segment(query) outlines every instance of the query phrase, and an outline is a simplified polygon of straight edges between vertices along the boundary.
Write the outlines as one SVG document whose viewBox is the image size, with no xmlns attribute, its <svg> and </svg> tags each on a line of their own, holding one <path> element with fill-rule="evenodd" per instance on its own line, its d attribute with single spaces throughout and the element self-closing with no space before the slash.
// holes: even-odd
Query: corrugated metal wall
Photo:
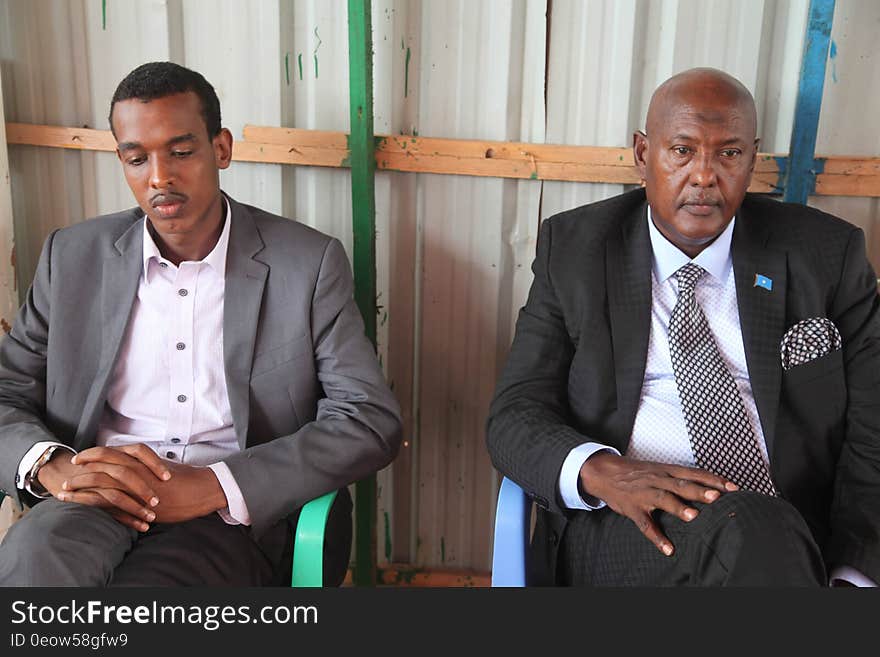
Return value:
<svg viewBox="0 0 880 657">
<path fill-rule="evenodd" d="M 377 133 L 609 146 L 628 146 L 633 130 L 642 126 L 651 91 L 672 73 L 697 65 L 719 66 L 740 78 L 756 94 L 763 150 L 787 153 L 807 14 L 807 0 L 482 0 L 373 0 L 375 125 Z M 622 186 L 491 179 L 381 172 L 377 176 L 377 239 L 380 355 L 405 414 L 407 444 L 397 462 L 379 476 L 379 557 L 386 560 L 438 567 L 489 569 L 496 477 L 484 449 L 483 432 L 487 407 L 531 278 L 529 269 L 540 217 L 621 192 Z M 106 19 L 99 0 L 0 0 L 0 62 L 7 120 L 107 128 L 106 111 L 114 86 L 131 68 L 145 61 L 168 58 L 201 71 L 217 87 L 226 124 L 238 138 L 245 123 L 348 131 L 347 13 L 345 0 L 155 0 L 106 2 Z M 10 159 L 19 280 L 29 282 L 42 241 L 49 229 L 133 204 L 113 155 L 11 146 Z M 847 115 L 858 107 L 859 118 L 880 115 L 876 37 L 880 23 L 880 4 L 867 0 L 838 0 L 817 151 L 824 154 L 880 154 L 880 131 Z M 222 178 L 223 187 L 240 200 L 294 217 L 351 243 L 349 172 L 237 163 Z M 811 200 L 866 228 L 874 264 L 880 263 L 879 200 L 824 198 Z"/>
</svg>

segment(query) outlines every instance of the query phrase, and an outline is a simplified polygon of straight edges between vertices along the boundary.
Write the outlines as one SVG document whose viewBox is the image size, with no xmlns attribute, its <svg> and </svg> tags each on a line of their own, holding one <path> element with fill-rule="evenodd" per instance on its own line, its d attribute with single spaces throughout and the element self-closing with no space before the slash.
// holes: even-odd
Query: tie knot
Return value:
<svg viewBox="0 0 880 657">
<path fill-rule="evenodd" d="M 676 274 L 679 290 L 679 295 L 692 292 L 696 284 L 707 271 L 695 263 L 691 262 L 677 270 Z"/>
</svg>

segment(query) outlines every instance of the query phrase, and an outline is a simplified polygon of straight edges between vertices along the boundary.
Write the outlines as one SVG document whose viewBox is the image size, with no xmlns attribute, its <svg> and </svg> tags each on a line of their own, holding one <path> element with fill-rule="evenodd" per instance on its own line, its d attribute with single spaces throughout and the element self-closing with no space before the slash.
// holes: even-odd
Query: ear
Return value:
<svg viewBox="0 0 880 657">
<path fill-rule="evenodd" d="M 213 138 L 212 143 L 215 155 L 215 159 L 218 169 L 224 169 L 228 168 L 231 162 L 233 142 L 233 138 L 231 133 L 227 128 L 222 128 L 220 132 Z"/>
<path fill-rule="evenodd" d="M 649 147 L 648 139 L 646 134 L 640 130 L 633 132 L 633 149 L 634 163 L 638 170 L 642 180 L 646 180 L 646 171 L 647 167 L 646 156 L 646 152 Z"/>
<path fill-rule="evenodd" d="M 754 142 L 754 147 L 752 155 L 752 159 L 750 165 L 750 172 L 753 172 L 756 165 L 757 155 L 760 145 L 760 139 L 756 138 Z"/>
</svg>

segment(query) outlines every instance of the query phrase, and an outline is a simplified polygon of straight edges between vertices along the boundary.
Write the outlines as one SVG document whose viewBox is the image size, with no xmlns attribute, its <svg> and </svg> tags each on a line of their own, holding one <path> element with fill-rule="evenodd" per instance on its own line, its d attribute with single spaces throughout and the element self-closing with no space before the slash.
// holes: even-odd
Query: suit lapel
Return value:
<svg viewBox="0 0 880 657">
<path fill-rule="evenodd" d="M 741 209 L 737 216 L 731 247 L 741 328 L 749 376 L 768 450 L 772 458 L 776 420 L 780 396 L 781 374 L 779 343 L 784 330 L 787 262 L 785 253 L 768 247 L 769 225 L 765 218 L 749 214 L 747 210 Z M 756 273 L 772 280 L 771 291 L 755 285 Z"/>
<path fill-rule="evenodd" d="M 649 336 L 652 291 L 651 276 L 652 253 L 647 225 L 646 204 L 640 204 L 639 209 L 621 221 L 620 232 L 608 239 L 606 259 L 606 275 L 615 369 L 619 416 L 620 420 L 619 430 L 624 452 L 629 441 L 636 413 L 645 371 Z"/>
<path fill-rule="evenodd" d="M 263 293 L 268 273 L 268 266 L 253 257 L 265 247 L 249 209 L 227 197 L 231 207 L 232 222 L 226 264 L 223 328 L 223 347 L 225 371 L 229 400 L 236 434 L 240 447 L 244 450 L 247 440 L 247 430 L 249 419 L 250 376 Z"/>
<path fill-rule="evenodd" d="M 74 441 L 74 447 L 79 450 L 91 446 L 106 396 L 106 388 L 115 363 L 137 291 L 143 269 L 143 218 L 132 224 L 114 244 L 116 251 L 103 262 L 101 289 L 101 354 L 97 371 L 86 401 Z"/>
</svg>

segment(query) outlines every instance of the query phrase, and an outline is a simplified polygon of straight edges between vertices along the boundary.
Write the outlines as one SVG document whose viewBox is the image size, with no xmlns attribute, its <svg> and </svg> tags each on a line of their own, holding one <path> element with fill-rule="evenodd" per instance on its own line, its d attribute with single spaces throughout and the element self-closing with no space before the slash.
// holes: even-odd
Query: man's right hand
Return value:
<svg viewBox="0 0 880 657">
<path fill-rule="evenodd" d="M 152 508 L 160 502 L 152 486 L 155 481 L 169 479 L 171 473 L 158 455 L 145 445 L 136 444 L 118 448 L 94 447 L 80 453 L 98 456 L 99 461 L 77 464 L 77 454 L 72 459 L 66 450 L 57 450 L 49 462 L 40 469 L 37 475 L 38 482 L 56 498 L 63 501 L 69 494 L 65 485 L 75 481 L 78 487 L 85 484 L 89 488 L 79 491 L 78 502 L 104 509 L 119 522 L 138 531 L 145 532 L 156 516 Z M 142 475 L 145 464 L 150 474 Z"/>
<path fill-rule="evenodd" d="M 670 556 L 675 552 L 672 543 L 662 532 L 650 514 L 655 510 L 659 510 L 672 514 L 686 522 L 693 520 L 699 511 L 687 502 L 712 503 L 723 493 L 738 490 L 738 486 L 727 479 L 702 469 L 632 459 L 607 452 L 593 454 L 580 469 L 580 485 L 583 491 L 605 502 L 611 509 L 633 521 L 646 537 L 665 555 Z"/>
</svg>

